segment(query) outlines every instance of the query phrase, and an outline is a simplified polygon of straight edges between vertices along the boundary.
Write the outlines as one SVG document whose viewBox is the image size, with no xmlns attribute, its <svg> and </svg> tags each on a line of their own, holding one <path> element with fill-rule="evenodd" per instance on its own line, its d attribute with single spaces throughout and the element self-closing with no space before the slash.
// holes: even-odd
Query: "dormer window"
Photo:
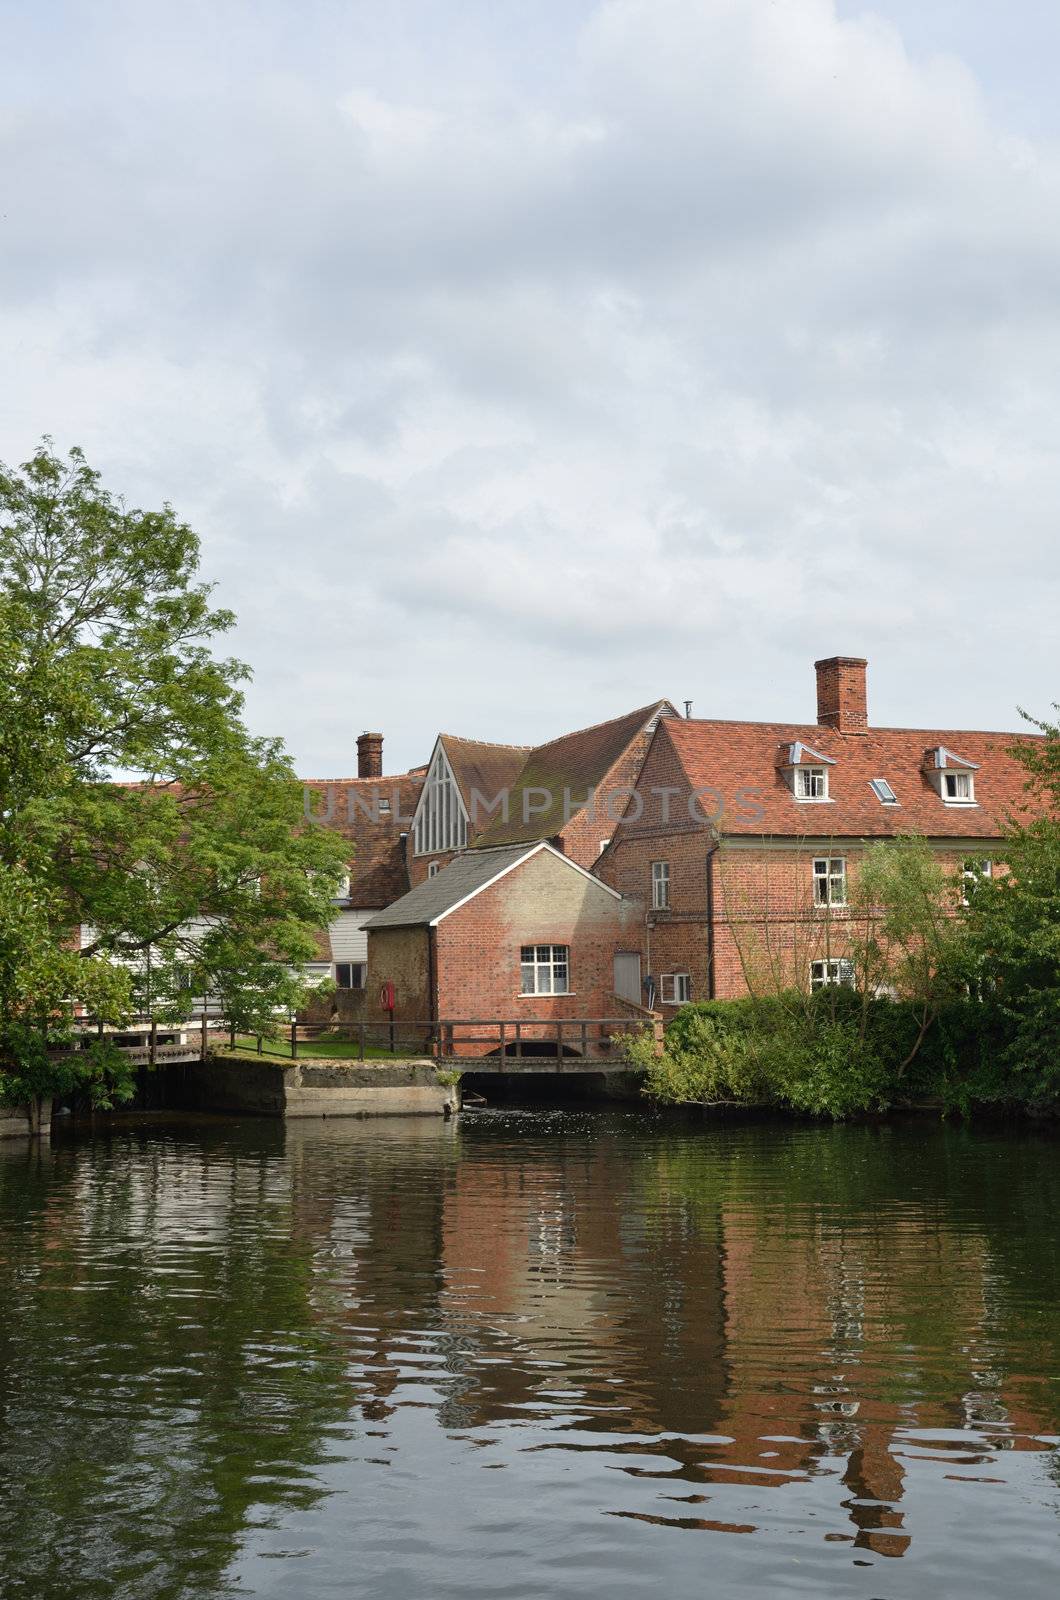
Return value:
<svg viewBox="0 0 1060 1600">
<path fill-rule="evenodd" d="M 826 800 L 828 796 L 828 776 L 825 767 L 798 767 L 794 771 L 794 790 L 797 800 Z"/>
<path fill-rule="evenodd" d="M 923 766 L 927 775 L 946 805 L 957 806 L 968 806 L 975 805 L 974 775 L 978 768 L 976 764 L 960 756 L 942 745 L 926 752 Z"/>
<path fill-rule="evenodd" d="M 974 785 L 971 773 L 963 771 L 956 771 L 943 773 L 943 795 L 947 803 L 970 803 L 974 801 Z"/>
<path fill-rule="evenodd" d="M 796 740 L 793 744 L 781 746 L 778 752 L 776 766 L 783 771 L 794 796 L 800 802 L 826 802 L 830 799 L 828 768 L 836 764 L 834 759 L 826 756 Z"/>
</svg>

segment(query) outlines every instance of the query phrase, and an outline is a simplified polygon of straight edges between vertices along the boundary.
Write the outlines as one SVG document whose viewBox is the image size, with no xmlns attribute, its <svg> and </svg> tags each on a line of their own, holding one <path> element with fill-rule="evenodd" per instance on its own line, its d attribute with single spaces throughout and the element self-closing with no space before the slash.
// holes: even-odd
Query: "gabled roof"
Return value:
<svg viewBox="0 0 1060 1600">
<path fill-rule="evenodd" d="M 943 745 L 939 745 L 924 751 L 924 767 L 933 770 L 942 770 L 952 766 L 964 770 L 978 770 L 979 764 L 964 758 L 956 754 Z"/>
<path fill-rule="evenodd" d="M 566 824 L 585 808 L 589 791 L 599 786 L 630 746 L 660 715 L 677 716 L 670 701 L 660 700 L 619 717 L 560 737 L 530 751 L 511 789 L 508 821 L 499 814 L 473 843 L 473 848 L 490 848 L 503 844 L 546 839 L 557 836 Z"/>
<path fill-rule="evenodd" d="M 835 758 L 822 753 L 799 740 L 787 744 L 782 744 L 778 752 L 778 765 L 787 768 L 801 765 L 824 764 L 835 765 Z"/>
<path fill-rule="evenodd" d="M 441 734 L 438 738 L 444 749 L 466 809 L 471 814 L 473 789 L 490 801 L 503 790 L 514 785 L 532 747 L 500 744 L 463 738 L 449 734 Z"/>
<path fill-rule="evenodd" d="M 542 840 L 533 843 L 472 851 L 457 856 L 434 876 L 419 884 L 392 905 L 381 911 L 365 925 L 369 931 L 386 928 L 435 925 L 524 861 L 541 852 L 546 852 L 614 897 L 621 898 L 616 892 Z"/>
<path fill-rule="evenodd" d="M 1005 832 L 1005 816 L 1027 803 L 1024 767 L 1008 752 L 1014 744 L 1040 740 L 1040 736 L 999 732 L 873 728 L 857 736 L 846 736 L 824 726 L 677 719 L 661 724 L 655 739 L 669 738 L 691 788 L 711 791 L 703 810 L 716 810 L 715 793 L 725 800 L 720 832 L 726 836 L 821 837 L 868 838 L 915 832 L 929 837 L 998 838 Z M 777 763 L 777 746 L 807 745 L 829 762 L 828 800 L 804 804 L 797 801 Z M 975 768 L 975 805 L 946 806 L 924 766 L 925 747 L 961 750 L 961 763 Z M 885 778 L 895 792 L 899 805 L 883 805 L 869 785 L 872 778 Z"/>
</svg>

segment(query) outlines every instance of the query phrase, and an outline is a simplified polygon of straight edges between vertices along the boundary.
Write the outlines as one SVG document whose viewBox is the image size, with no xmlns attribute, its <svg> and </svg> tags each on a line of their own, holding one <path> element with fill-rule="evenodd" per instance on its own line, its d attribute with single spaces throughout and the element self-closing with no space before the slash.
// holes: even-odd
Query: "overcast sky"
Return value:
<svg viewBox="0 0 1060 1600">
<path fill-rule="evenodd" d="M 43 432 L 84 448 L 111 488 L 148 507 L 167 499 L 202 535 L 204 572 L 240 619 L 233 647 L 254 669 L 247 714 L 256 731 L 282 734 L 305 775 L 349 774 L 359 730 L 385 731 L 388 770 L 426 759 L 437 730 L 528 744 L 666 695 L 705 716 L 813 720 L 815 657 L 846 652 L 869 657 L 870 717 L 878 723 L 1006 729 L 1058 697 L 1058 521 L 1060 501 L 1060 5 L 1048 0 L 489 0 L 34 0 L 0 0 L 0 460 L 23 461 Z"/>
</svg>

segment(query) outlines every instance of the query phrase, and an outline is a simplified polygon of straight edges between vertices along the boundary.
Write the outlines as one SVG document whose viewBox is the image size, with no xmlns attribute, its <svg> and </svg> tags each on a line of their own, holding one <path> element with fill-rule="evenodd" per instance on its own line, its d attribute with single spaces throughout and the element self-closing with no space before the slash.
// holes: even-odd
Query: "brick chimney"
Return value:
<svg viewBox="0 0 1060 1600">
<path fill-rule="evenodd" d="M 364 732 L 357 738 L 358 766 L 358 778 L 377 778 L 382 776 L 382 762 L 383 734 L 375 732 Z"/>
<path fill-rule="evenodd" d="M 817 723 L 831 728 L 843 734 L 865 734 L 868 729 L 866 675 L 867 659 L 838 656 L 815 662 L 817 689 Z"/>
</svg>

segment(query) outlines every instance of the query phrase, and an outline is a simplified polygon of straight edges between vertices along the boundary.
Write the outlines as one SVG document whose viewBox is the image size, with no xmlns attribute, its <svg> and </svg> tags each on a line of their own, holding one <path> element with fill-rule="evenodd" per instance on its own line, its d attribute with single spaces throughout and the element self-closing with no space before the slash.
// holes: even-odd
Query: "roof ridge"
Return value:
<svg viewBox="0 0 1060 1600">
<path fill-rule="evenodd" d="M 421 769 L 397 774 L 383 774 L 373 777 L 352 776 L 348 777 L 342 776 L 336 777 L 298 776 L 296 780 L 304 784 L 319 783 L 345 784 L 364 783 L 389 783 L 398 782 L 405 779 L 415 779 L 423 776 L 425 772 Z"/>
<path fill-rule="evenodd" d="M 676 717 L 675 721 L 682 727 L 734 727 L 785 730 L 801 732 L 812 730 L 860 742 L 868 735 L 891 732 L 924 735 L 945 734 L 949 735 L 1006 738 L 1045 738 L 1042 734 L 1025 733 L 1021 730 L 1010 730 L 971 728 L 950 728 L 870 724 L 866 729 L 855 734 L 843 734 L 840 730 L 815 722 L 781 722 L 735 718 L 692 718 Z"/>
<path fill-rule="evenodd" d="M 529 748 L 535 751 L 544 749 L 565 739 L 572 738 L 624 720 L 641 712 L 648 713 L 664 705 L 673 705 L 665 696 L 659 699 L 621 714 L 603 719 L 597 723 L 573 730 Z"/>
<path fill-rule="evenodd" d="M 537 747 L 527 745 L 507 743 L 501 741 L 485 739 L 479 739 L 447 732 L 440 732 L 436 738 L 456 740 L 463 743 L 484 745 L 491 748 L 506 749 L 518 751 L 529 751 Z"/>
</svg>

